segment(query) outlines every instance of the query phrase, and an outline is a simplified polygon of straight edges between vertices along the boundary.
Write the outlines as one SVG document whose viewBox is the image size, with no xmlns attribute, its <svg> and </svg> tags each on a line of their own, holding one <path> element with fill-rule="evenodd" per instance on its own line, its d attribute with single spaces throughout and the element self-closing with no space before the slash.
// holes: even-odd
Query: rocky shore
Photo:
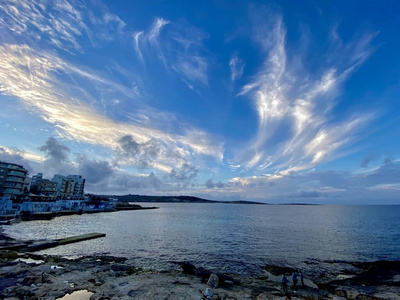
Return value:
<svg viewBox="0 0 400 300">
<path fill-rule="evenodd" d="M 0 255 L 0 299 L 147 299 L 284 299 L 288 295 L 283 292 L 281 284 L 282 275 L 286 274 L 289 279 L 289 293 L 292 299 L 400 299 L 400 262 L 379 261 L 366 263 L 339 261 L 324 262 L 332 265 L 331 272 L 325 269 L 312 278 L 305 278 L 304 285 L 294 289 L 291 283 L 291 274 L 295 269 L 290 267 L 273 265 L 261 266 L 265 275 L 260 277 L 242 277 L 232 274 L 213 273 L 203 268 L 195 266 L 189 262 L 182 262 L 180 269 L 160 272 L 153 270 L 143 270 L 133 265 L 125 258 L 104 255 L 80 257 L 72 260 L 56 256 L 38 255 L 31 253 L 20 253 L 4 250 Z M 17 242 L 3 235 L 0 243 Z"/>
</svg>

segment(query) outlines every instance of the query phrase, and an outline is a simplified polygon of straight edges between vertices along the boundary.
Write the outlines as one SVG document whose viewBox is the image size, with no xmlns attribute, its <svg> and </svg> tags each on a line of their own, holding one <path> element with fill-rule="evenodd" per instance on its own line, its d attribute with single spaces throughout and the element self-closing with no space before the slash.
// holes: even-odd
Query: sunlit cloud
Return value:
<svg viewBox="0 0 400 300">
<path fill-rule="evenodd" d="M 331 63 L 321 62 L 321 68 L 326 70 L 319 75 L 291 64 L 286 49 L 286 29 L 281 16 L 269 13 L 268 22 L 259 17 L 255 22 L 254 39 L 260 45 L 260 49 L 265 55 L 264 63 L 257 75 L 248 83 L 244 85 L 238 95 L 243 96 L 249 95 L 253 100 L 254 108 L 258 115 L 258 130 L 248 149 L 254 153 L 246 162 L 247 169 L 262 165 L 261 169 L 282 170 L 296 168 L 305 170 L 335 157 L 338 152 L 350 146 L 356 142 L 361 129 L 367 125 L 375 116 L 371 113 L 352 115 L 346 119 L 339 122 L 332 122 L 332 111 L 338 101 L 341 86 L 351 73 L 371 55 L 373 48 L 370 44 L 376 34 L 368 34 L 355 41 L 335 47 Z M 271 163 L 265 164 L 265 159 Z"/>
<path fill-rule="evenodd" d="M 15 148 L 10 148 L 3 146 L 0 145 L 0 154 L 1 152 L 0 160 L 10 160 L 11 157 L 19 157 L 20 159 L 24 159 L 27 161 L 31 161 L 39 163 L 45 160 L 44 156 L 43 156 L 38 153 L 23 151 L 20 150 Z"/>
<path fill-rule="evenodd" d="M 166 149 L 171 149 L 184 155 L 188 153 L 192 155 L 208 155 L 213 156 L 220 160 L 222 156 L 222 144 L 214 141 L 204 132 L 198 130 L 188 129 L 185 136 L 172 135 L 159 129 L 126 123 L 122 123 L 111 120 L 90 107 L 79 99 L 70 97 L 68 93 L 68 88 L 57 75 L 64 73 L 74 76 L 78 76 L 94 84 L 110 85 L 124 92 L 125 88 L 109 81 L 94 72 L 86 72 L 48 53 L 39 54 L 28 46 L 3 45 L 0 49 L 0 53 L 3 59 L 0 63 L 0 92 L 6 95 L 14 96 L 22 100 L 29 110 L 39 115 L 46 121 L 54 125 L 60 135 L 68 139 L 115 148 L 119 139 L 128 134 L 132 136 L 134 140 L 140 143 L 144 143 L 152 139 L 159 140 Z M 159 160 L 169 160 L 164 157 Z M 162 161 L 157 162 L 162 165 Z M 167 168 L 163 165 L 162 169 Z"/>
</svg>

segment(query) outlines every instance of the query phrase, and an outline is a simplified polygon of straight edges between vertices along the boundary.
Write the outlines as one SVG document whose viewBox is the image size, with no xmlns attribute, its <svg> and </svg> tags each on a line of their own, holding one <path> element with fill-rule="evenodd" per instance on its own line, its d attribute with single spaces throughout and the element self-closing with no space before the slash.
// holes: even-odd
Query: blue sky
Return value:
<svg viewBox="0 0 400 300">
<path fill-rule="evenodd" d="M 400 21 L 397 2 L 347 1 L 265 1 L 261 2 L 233 1 L 6 1 L 0 4 L 0 159 L 24 164 L 32 174 L 43 172 L 49 179 L 54 174 L 81 174 L 87 179 L 86 192 L 113 194 L 191 195 L 220 200 L 255 200 L 275 203 L 286 202 L 380 204 L 399 204 L 400 178 L 400 107 L 398 97 L 400 89 L 399 27 Z"/>
</svg>

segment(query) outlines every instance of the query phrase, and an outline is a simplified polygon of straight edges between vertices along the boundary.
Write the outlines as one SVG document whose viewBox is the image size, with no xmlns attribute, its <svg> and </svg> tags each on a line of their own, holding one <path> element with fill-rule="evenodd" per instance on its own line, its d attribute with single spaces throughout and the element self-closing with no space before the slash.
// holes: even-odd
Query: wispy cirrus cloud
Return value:
<svg viewBox="0 0 400 300">
<path fill-rule="evenodd" d="M 199 29 L 186 23 L 173 23 L 162 18 L 156 18 L 151 27 L 147 30 L 135 31 L 132 35 L 134 48 L 139 60 L 143 62 L 148 58 L 154 54 L 154 50 L 159 59 L 168 70 L 172 70 L 183 77 L 182 81 L 199 82 L 207 86 L 208 82 L 208 74 L 209 66 L 208 59 L 205 53 L 206 51 L 202 41 L 209 36 Z M 161 42 L 160 35 L 165 26 L 166 30 L 165 37 Z M 189 88 L 193 89 L 192 84 L 187 84 Z"/>
<path fill-rule="evenodd" d="M 44 52 L 39 53 L 28 46 L 4 45 L 0 47 L 0 53 L 3 58 L 0 63 L 0 92 L 6 95 L 17 97 L 30 111 L 41 116 L 44 120 L 53 125 L 57 133 L 62 137 L 92 144 L 105 146 L 114 149 L 118 144 L 118 139 L 129 134 L 138 143 L 145 143 L 153 139 L 158 141 L 166 148 L 181 155 L 180 160 L 172 161 L 167 157 L 159 157 L 157 163 L 153 165 L 164 171 L 167 164 L 174 163 L 181 164 L 187 157 L 195 155 L 207 155 L 220 159 L 223 154 L 222 144 L 216 141 L 204 132 L 187 127 L 183 135 L 175 135 L 153 127 L 136 124 L 123 123 L 109 119 L 91 107 L 79 97 L 86 96 L 79 93 L 80 89 L 71 91 L 71 86 L 62 82 L 66 75 L 77 78 L 94 86 L 120 88 L 121 92 L 125 91 L 125 87 L 107 79 L 104 74 L 82 70 L 52 54 Z M 75 97 L 71 97 L 71 92 L 75 93 Z"/>
<path fill-rule="evenodd" d="M 206 49 L 203 44 L 204 40 L 208 38 L 208 35 L 198 28 L 185 23 L 176 25 L 170 35 L 170 40 L 168 46 L 168 50 L 172 59 L 172 69 L 176 71 L 179 74 L 193 83 L 198 82 L 202 83 L 204 85 L 208 85 L 209 61 Z"/>
<path fill-rule="evenodd" d="M 321 65 L 316 74 L 292 63 L 292 58 L 287 56 L 286 29 L 281 15 L 267 12 L 269 16 L 267 24 L 263 18 L 256 18 L 254 29 L 254 38 L 265 55 L 264 63 L 255 77 L 247 84 L 243 86 L 239 95 L 250 95 L 253 101 L 255 110 L 258 116 L 258 129 L 255 137 L 248 149 L 253 149 L 253 155 L 247 158 L 247 168 L 257 167 L 261 170 L 268 168 L 272 170 L 303 170 L 314 166 L 318 163 L 331 159 L 356 141 L 361 129 L 373 119 L 374 115 L 370 113 L 354 113 L 341 120 L 336 120 L 332 110 L 340 100 L 340 88 L 344 81 L 350 76 L 352 72 L 370 56 L 374 49 L 371 45 L 375 33 L 367 34 L 360 38 L 347 44 L 337 44 L 334 52 L 325 54 L 332 59 L 327 63 L 321 60 Z"/>
<path fill-rule="evenodd" d="M 245 66 L 244 62 L 239 58 L 237 53 L 235 53 L 231 58 L 229 62 L 229 66 L 231 71 L 231 80 L 234 81 L 242 76 L 244 70 L 244 66 Z"/>
<path fill-rule="evenodd" d="M 159 38 L 162 28 L 169 24 L 171 22 L 162 18 L 156 18 L 151 27 L 146 32 L 142 30 L 143 31 L 136 31 L 132 34 L 134 42 L 134 48 L 139 59 L 143 62 L 144 58 L 142 52 L 150 52 L 153 53 L 155 51 L 149 51 L 151 45 L 151 50 L 155 49 L 158 56 L 166 66 L 166 61 L 164 55 L 163 50 L 159 42 Z M 142 51 L 142 47 L 144 50 Z"/>
<path fill-rule="evenodd" d="M 158 45 L 158 39 L 162 28 L 166 25 L 170 23 L 170 21 L 162 18 L 156 18 L 146 37 L 147 39 L 151 44 L 159 46 Z"/>
<path fill-rule="evenodd" d="M 207 70 L 207 63 L 205 59 L 201 56 L 197 56 L 185 57 L 179 56 L 177 62 L 172 67 L 176 72 L 181 74 L 191 81 L 194 82 L 198 81 L 206 85 L 208 83 Z"/>
<path fill-rule="evenodd" d="M 143 35 L 143 31 L 138 31 L 140 32 L 134 32 L 133 36 L 134 40 L 134 47 L 137 54 L 141 61 L 143 61 L 143 57 L 142 53 L 140 49 L 140 44 L 139 44 L 141 36 Z"/>
<path fill-rule="evenodd" d="M 24 41 L 39 45 L 42 47 L 47 44 L 73 54 L 82 53 L 88 40 L 94 46 L 98 46 L 100 42 L 109 41 L 113 40 L 118 36 L 124 35 L 123 30 L 127 24 L 116 15 L 108 11 L 103 7 L 99 7 L 100 13 L 95 15 L 86 5 L 84 2 L 71 0 L 72 1 L 62 0 L 47 2 L 31 0 L 21 2 L 7 0 L 0 4 L 0 12 L 2 16 L 0 20 L 0 29 L 3 31 L 2 40 L 9 43 L 23 37 Z"/>
<path fill-rule="evenodd" d="M 55 2 L 53 5 L 36 1 L 26 1 L 22 2 L 8 1 L 0 5 L 0 8 L 4 17 L 0 22 L 0 26 L 3 33 L 8 33 L 6 39 L 13 40 L 19 36 L 24 36 L 24 38 L 31 38 L 31 42 L 37 42 L 43 39 L 47 39 L 52 46 L 69 51 L 83 51 L 78 39 L 85 33 L 91 36 L 91 31 L 85 23 L 80 9 L 84 9 L 81 4 L 75 3 L 72 6 L 69 2 L 60 0 Z"/>
</svg>

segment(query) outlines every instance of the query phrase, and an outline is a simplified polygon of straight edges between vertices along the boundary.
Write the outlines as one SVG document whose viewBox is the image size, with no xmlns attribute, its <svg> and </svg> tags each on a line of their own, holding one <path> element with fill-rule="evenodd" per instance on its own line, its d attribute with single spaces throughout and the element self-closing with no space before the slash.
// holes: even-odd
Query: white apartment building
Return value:
<svg viewBox="0 0 400 300">
<path fill-rule="evenodd" d="M 84 192 L 85 179 L 80 175 L 72 175 L 64 176 L 56 173 L 52 179 L 53 182 L 57 183 L 57 198 L 64 199 L 78 199 L 83 198 Z"/>
</svg>

